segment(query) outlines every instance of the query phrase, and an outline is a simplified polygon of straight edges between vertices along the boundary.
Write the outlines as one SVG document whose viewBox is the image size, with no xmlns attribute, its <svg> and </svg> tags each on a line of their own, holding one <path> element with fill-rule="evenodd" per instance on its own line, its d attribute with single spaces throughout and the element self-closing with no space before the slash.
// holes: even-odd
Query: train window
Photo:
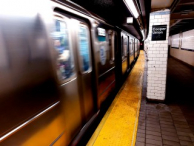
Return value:
<svg viewBox="0 0 194 146">
<path fill-rule="evenodd" d="M 136 53 L 136 40 L 134 38 L 134 50 Z"/>
<path fill-rule="evenodd" d="M 129 52 L 129 37 L 127 37 L 127 55 Z"/>
<path fill-rule="evenodd" d="M 90 50 L 89 52 L 90 48 L 89 37 L 88 27 L 86 25 L 80 24 L 79 31 L 79 50 L 82 62 L 82 70 L 85 71 L 89 70 L 90 68 L 90 52 L 89 54 Z"/>
<path fill-rule="evenodd" d="M 124 40 L 122 35 L 121 41 L 122 45 L 121 51 L 122 59 L 124 55 Z"/>
<path fill-rule="evenodd" d="M 74 76 L 74 65 L 73 58 L 69 43 L 69 36 L 66 22 L 62 20 L 55 20 L 55 31 L 53 33 L 54 45 L 58 59 L 57 57 L 57 72 L 59 79 L 63 81 L 72 77 L 73 74 Z"/>
<path fill-rule="evenodd" d="M 122 37 L 122 59 L 124 59 L 127 55 L 127 37 Z"/>
<path fill-rule="evenodd" d="M 6 49 L 4 43 L 3 37 L 2 36 L 0 31 L 0 69 L 5 68 L 8 66 L 8 58 L 6 57 L 8 57 L 6 53 Z"/>
<path fill-rule="evenodd" d="M 128 44 L 127 37 L 125 37 L 124 40 L 124 56 L 127 56 L 127 48 Z"/>
<path fill-rule="evenodd" d="M 137 52 L 139 49 L 138 40 L 137 43 Z"/>
<path fill-rule="evenodd" d="M 131 38 L 129 38 L 129 43 L 130 51 L 131 53 L 132 46 L 131 48 L 132 42 Z"/>
<path fill-rule="evenodd" d="M 136 39 L 136 52 L 138 49 L 138 43 Z"/>
<path fill-rule="evenodd" d="M 133 39 L 131 39 L 131 46 L 132 54 L 134 54 L 134 48 Z"/>
<path fill-rule="evenodd" d="M 112 30 L 108 30 L 108 37 L 109 43 L 108 41 L 109 44 L 109 46 L 110 50 L 109 48 L 110 56 L 110 61 L 114 61 L 114 32 Z"/>
</svg>

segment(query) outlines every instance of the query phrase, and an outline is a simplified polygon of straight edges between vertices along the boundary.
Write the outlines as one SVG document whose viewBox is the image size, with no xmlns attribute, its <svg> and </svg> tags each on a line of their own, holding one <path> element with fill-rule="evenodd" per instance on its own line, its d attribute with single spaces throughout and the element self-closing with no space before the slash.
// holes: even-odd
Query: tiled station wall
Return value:
<svg viewBox="0 0 194 146">
<path fill-rule="evenodd" d="M 151 100 L 158 100 L 162 101 L 165 99 L 166 83 L 167 62 L 168 52 L 168 45 L 169 29 L 170 11 L 168 10 L 165 10 L 161 11 L 157 11 L 150 14 L 149 34 L 149 35 L 145 42 L 145 49 L 147 53 L 148 66 L 147 79 L 147 98 Z M 167 25 L 166 40 L 162 41 L 153 41 L 151 40 L 152 32 L 152 26 L 154 25 Z"/>
<path fill-rule="evenodd" d="M 192 30 L 191 30 L 181 33 L 174 35 L 170 37 L 170 41 L 169 41 L 171 46 L 170 53 L 170 55 L 184 62 L 193 66 L 194 66 L 194 29 Z"/>
</svg>

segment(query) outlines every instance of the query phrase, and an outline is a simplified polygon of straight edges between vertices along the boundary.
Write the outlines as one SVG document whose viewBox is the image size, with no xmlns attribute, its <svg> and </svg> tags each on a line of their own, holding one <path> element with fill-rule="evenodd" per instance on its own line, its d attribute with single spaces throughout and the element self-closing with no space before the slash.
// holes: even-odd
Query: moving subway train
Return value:
<svg viewBox="0 0 194 146">
<path fill-rule="evenodd" d="M 96 119 L 103 104 L 107 100 L 109 95 L 118 89 L 125 77 L 132 67 L 139 54 L 140 45 L 138 40 L 131 35 L 117 27 L 113 26 L 98 18 L 92 15 L 84 9 L 70 2 L 62 3 L 57 1 L 37 0 L 30 1 L 24 0 L 19 0 L 13 4 L 10 0 L 0 2 L 0 87 L 0 126 L 0 145 L 6 146 L 17 145 L 34 145 L 38 146 L 49 145 L 68 145 L 73 142 L 80 133 L 86 129 Z"/>
</svg>

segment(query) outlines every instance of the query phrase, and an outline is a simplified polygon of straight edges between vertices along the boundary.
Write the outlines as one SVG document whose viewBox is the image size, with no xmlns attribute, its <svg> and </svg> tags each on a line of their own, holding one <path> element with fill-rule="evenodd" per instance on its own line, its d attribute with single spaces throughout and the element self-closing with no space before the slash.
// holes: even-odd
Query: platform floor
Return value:
<svg viewBox="0 0 194 146">
<path fill-rule="evenodd" d="M 166 101 L 163 103 L 158 103 L 148 102 L 146 99 L 147 73 L 147 63 L 145 62 L 144 53 L 142 50 L 136 64 L 127 79 L 125 83 L 115 98 L 87 145 L 88 146 L 159 146 L 194 146 L 194 68 L 190 67 L 179 61 L 173 58 L 168 58 L 167 81 Z"/>
<path fill-rule="evenodd" d="M 126 81 L 117 95 L 98 126 L 87 145 L 88 146 L 128 146 L 135 145 L 136 136 L 137 130 L 138 119 L 142 93 L 142 86 L 144 67 L 144 53 L 145 52 L 141 51 L 140 55 L 134 67 L 131 72 Z"/>
<path fill-rule="evenodd" d="M 194 146 L 194 69 L 177 60 L 173 58 L 168 58 L 167 81 L 167 88 L 166 101 L 163 103 L 150 103 L 146 101 L 146 73 L 147 67 L 145 67 L 143 86 L 142 99 L 138 127 L 136 142 L 136 146 L 163 146 L 161 145 L 168 146 Z"/>
</svg>

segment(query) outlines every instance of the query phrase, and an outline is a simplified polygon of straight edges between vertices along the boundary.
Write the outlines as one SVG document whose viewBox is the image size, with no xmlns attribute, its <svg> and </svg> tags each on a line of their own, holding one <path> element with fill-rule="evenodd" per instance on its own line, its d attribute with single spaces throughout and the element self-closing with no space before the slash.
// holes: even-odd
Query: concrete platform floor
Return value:
<svg viewBox="0 0 194 146">
<path fill-rule="evenodd" d="M 194 69 L 177 60 L 173 58 L 168 58 L 167 82 L 167 86 L 166 101 L 163 103 L 151 103 L 146 101 L 146 83 L 147 77 L 146 73 L 147 67 L 145 64 L 144 78 L 143 83 L 143 88 L 141 105 L 139 119 L 137 134 L 136 141 L 136 146 L 194 146 Z"/>
</svg>

